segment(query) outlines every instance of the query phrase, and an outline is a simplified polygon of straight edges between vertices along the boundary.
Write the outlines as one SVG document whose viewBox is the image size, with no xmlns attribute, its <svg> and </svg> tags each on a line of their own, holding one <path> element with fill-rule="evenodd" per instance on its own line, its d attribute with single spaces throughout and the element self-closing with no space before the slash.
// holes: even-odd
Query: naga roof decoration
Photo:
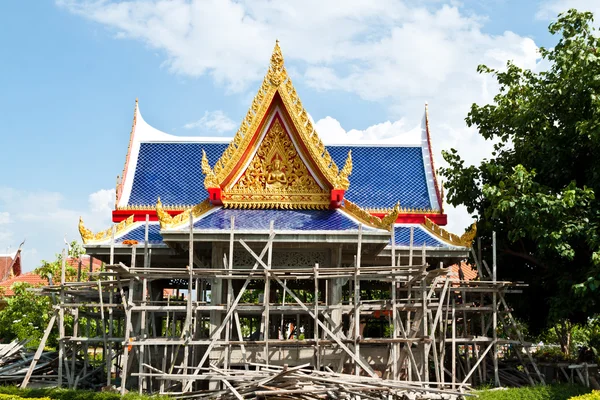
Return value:
<svg viewBox="0 0 600 400">
<path fill-rule="evenodd" d="M 112 236 L 113 228 L 112 227 L 100 232 L 94 234 L 92 231 L 85 227 L 82 217 L 80 217 L 79 224 L 79 230 L 82 240 L 84 244 L 90 244 L 94 242 L 101 242 L 111 238 Z M 115 235 L 117 235 L 129 227 L 134 223 L 134 215 L 131 216 L 115 225 L 114 226 L 115 231 Z"/>
<path fill-rule="evenodd" d="M 477 230 L 476 223 L 473 223 L 469 229 L 465 233 L 460 236 L 451 233 L 447 231 L 443 228 L 433 222 L 429 218 L 425 217 L 425 222 L 421 226 L 425 228 L 430 233 L 436 237 L 451 244 L 455 246 L 460 246 L 470 248 L 474 239 L 476 235 Z"/>
<path fill-rule="evenodd" d="M 349 214 L 366 224 L 373 227 L 390 231 L 400 212 L 399 203 L 388 213 L 382 218 L 380 218 L 371 214 L 367 211 L 349 200 L 345 199 L 344 204 L 341 208 Z"/>
<path fill-rule="evenodd" d="M 239 208 L 301 208 L 320 209 L 340 207 L 344 192 L 351 185 L 348 178 L 352 171 L 352 159 L 349 151 L 343 169 L 339 169 L 313 127 L 284 66 L 283 56 L 277 41 L 271 57 L 270 66 L 261 86 L 247 114 L 235 136 L 212 169 L 204 152 L 201 163 L 205 186 L 209 193 L 210 200 L 213 204 Z"/>
<path fill-rule="evenodd" d="M 192 219 L 196 218 L 204 214 L 215 207 L 210 203 L 208 199 L 190 208 L 175 216 L 172 216 L 166 212 L 159 197 L 156 204 L 156 210 L 161 229 L 170 229 L 184 224 L 189 223 L 190 215 L 191 213 Z"/>
</svg>

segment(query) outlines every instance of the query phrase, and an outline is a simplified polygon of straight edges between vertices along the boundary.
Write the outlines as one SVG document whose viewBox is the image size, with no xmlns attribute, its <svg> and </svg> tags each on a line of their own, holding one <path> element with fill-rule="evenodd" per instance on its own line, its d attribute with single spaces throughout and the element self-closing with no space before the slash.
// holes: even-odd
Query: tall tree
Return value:
<svg viewBox="0 0 600 400">
<path fill-rule="evenodd" d="M 549 66 L 547 70 L 538 72 L 520 68 L 509 61 L 505 69 L 495 70 L 482 65 L 477 68 L 479 72 L 495 76 L 500 87 L 493 104 L 482 105 L 473 104 L 466 120 L 468 126 L 475 126 L 484 138 L 496 142 L 492 155 L 477 166 L 467 166 L 454 148 L 443 153 L 448 166 L 440 171 L 447 180 L 448 200 L 451 205 L 465 205 L 469 212 L 476 215 L 479 233 L 489 242 L 492 230 L 498 233 L 499 279 L 524 281 L 531 286 L 512 302 L 520 314 L 526 317 L 534 331 L 566 318 L 576 322 L 599 310 L 600 264 L 600 204 L 594 194 L 600 192 L 600 41 L 592 24 L 592 13 L 569 10 L 549 26 L 550 33 L 560 37 L 554 49 L 539 48 L 540 55 Z"/>
</svg>

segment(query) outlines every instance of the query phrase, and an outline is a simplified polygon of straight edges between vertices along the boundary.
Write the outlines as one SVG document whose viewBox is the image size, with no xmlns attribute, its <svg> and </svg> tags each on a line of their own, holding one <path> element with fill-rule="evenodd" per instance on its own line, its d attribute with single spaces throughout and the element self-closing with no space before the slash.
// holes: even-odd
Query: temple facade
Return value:
<svg viewBox="0 0 600 400">
<path fill-rule="evenodd" d="M 434 166 L 427 106 L 412 143 L 324 144 L 305 110 L 285 68 L 280 46 L 276 43 L 266 75 L 233 139 L 177 137 L 157 130 L 143 120 L 137 99 L 125 165 L 118 182 L 112 227 L 98 233 L 91 232 L 80 219 L 79 228 L 87 253 L 108 264 L 104 287 L 113 292 L 100 303 L 123 301 L 122 324 L 110 327 L 109 337 L 130 345 L 103 344 L 121 355 L 107 370 L 134 371 L 123 389 L 132 385 L 156 390 L 174 382 L 184 392 L 200 381 L 198 369 L 211 363 L 229 368 L 246 368 L 250 363 L 299 365 L 308 362 L 316 369 L 331 368 L 346 372 L 399 379 L 429 380 L 428 356 L 432 350 L 428 340 L 445 326 L 440 317 L 432 327 L 432 317 L 447 291 L 449 266 L 467 258 L 476 231 L 474 226 L 459 236 L 446 231 L 442 192 Z M 178 372 L 187 376 L 183 381 L 172 376 Z M 156 370 L 165 372 L 167 378 L 156 376 Z M 421 349 L 412 354 L 412 342 Z"/>
</svg>

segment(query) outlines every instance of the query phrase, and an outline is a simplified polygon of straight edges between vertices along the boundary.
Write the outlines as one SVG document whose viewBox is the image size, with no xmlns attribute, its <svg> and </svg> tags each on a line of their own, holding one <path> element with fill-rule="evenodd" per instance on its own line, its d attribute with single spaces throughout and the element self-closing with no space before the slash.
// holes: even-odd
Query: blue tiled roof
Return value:
<svg viewBox="0 0 600 400">
<path fill-rule="evenodd" d="M 350 178 L 350 187 L 344 197 L 362 207 L 382 208 L 393 207 L 399 200 L 402 207 L 417 208 L 431 208 L 426 180 L 421 147 L 379 146 L 329 146 L 328 151 L 338 166 L 343 166 L 349 150 L 352 150 L 353 169 Z"/>
<path fill-rule="evenodd" d="M 438 248 L 447 247 L 452 247 L 448 244 L 443 242 L 427 233 L 418 225 L 414 226 L 413 242 L 413 246 L 418 248 L 423 246 L 424 242 L 426 247 L 434 247 Z M 407 226 L 395 226 L 395 246 L 410 246 L 410 231 L 411 227 Z"/>
<path fill-rule="evenodd" d="M 352 148 L 353 171 L 350 177 L 350 188 L 346 194 L 346 198 L 362 207 L 391 207 L 399 201 L 402 207 L 419 208 L 431 208 L 428 193 L 421 148 L 417 147 L 377 146 L 329 146 L 328 150 L 340 168 L 344 164 L 348 151 Z M 221 143 L 174 143 L 141 143 L 132 189 L 128 205 L 154 205 L 159 195 L 164 205 L 194 205 L 207 198 L 200 166 L 203 148 L 205 150 L 210 164 L 214 165 L 228 145 Z"/>
<path fill-rule="evenodd" d="M 210 164 L 214 165 L 228 145 L 221 143 L 141 143 L 132 189 L 128 205 L 155 205 L 159 195 L 164 205 L 195 205 L 208 197 L 208 193 L 204 187 L 204 177 L 201 171 L 202 150 L 205 150 Z"/>
<path fill-rule="evenodd" d="M 141 225 L 137 227 L 117 238 L 115 238 L 115 243 L 121 243 L 126 240 L 135 240 L 139 242 L 139 243 L 143 243 L 145 239 L 145 224 L 141 224 Z M 158 244 L 163 243 L 163 239 L 160 233 L 160 225 L 157 223 L 150 223 L 148 229 L 148 239 L 150 244 Z"/>
<path fill-rule="evenodd" d="M 337 231 L 358 230 L 358 223 L 344 215 L 342 211 L 336 210 L 251 210 L 229 209 L 222 208 L 207 215 L 199 220 L 194 224 L 194 228 L 200 230 L 210 230 L 214 229 L 225 230 L 229 230 L 231 217 L 235 216 L 235 226 L 236 230 L 268 230 L 270 227 L 270 220 L 274 220 L 274 230 L 281 230 L 318 231 Z M 365 226 L 364 229 L 372 229 Z"/>
</svg>

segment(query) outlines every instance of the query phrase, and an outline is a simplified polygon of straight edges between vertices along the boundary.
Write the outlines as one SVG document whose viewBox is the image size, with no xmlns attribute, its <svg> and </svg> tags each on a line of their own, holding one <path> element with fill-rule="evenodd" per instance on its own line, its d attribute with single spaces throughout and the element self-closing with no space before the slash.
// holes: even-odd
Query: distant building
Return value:
<svg viewBox="0 0 600 400">
<path fill-rule="evenodd" d="M 4 282 L 13 277 L 21 275 L 22 268 L 21 257 L 21 246 L 17 251 L 7 254 L 0 254 L 0 282 Z"/>
<path fill-rule="evenodd" d="M 13 264 L 18 264 L 19 267 L 15 266 L 15 271 L 18 267 L 18 274 L 15 272 L 9 275 L 7 279 L 0 281 L 0 290 L 3 290 L 3 294 L 4 298 L 13 296 L 14 294 L 12 287 L 15 283 L 26 283 L 34 287 L 48 285 L 48 277 L 43 277 L 32 271 L 21 274 L 21 262 L 20 249 L 16 254 Z M 74 257 L 69 257 L 66 264 L 78 270 L 80 262 L 82 272 L 89 272 L 91 267 L 92 271 L 99 271 L 103 264 L 102 261 L 84 254 L 80 258 Z M 0 271 L 5 271 L 3 265 L 4 260 L 3 259 L 4 255 L 0 255 Z"/>
</svg>

